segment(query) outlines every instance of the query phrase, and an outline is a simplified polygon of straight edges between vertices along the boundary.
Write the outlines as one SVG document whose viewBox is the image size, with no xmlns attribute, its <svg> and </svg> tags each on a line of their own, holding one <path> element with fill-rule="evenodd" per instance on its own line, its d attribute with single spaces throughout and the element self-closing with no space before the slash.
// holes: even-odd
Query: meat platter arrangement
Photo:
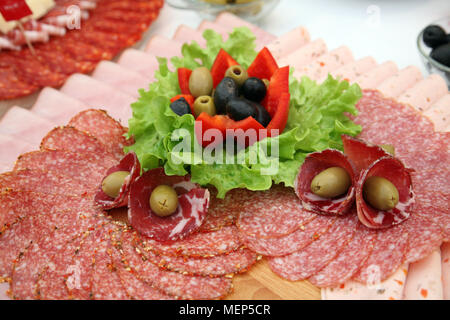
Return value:
<svg viewBox="0 0 450 320">
<path fill-rule="evenodd" d="M 68 77 L 61 90 L 45 87 L 30 110 L 13 106 L 0 121 L 0 143 L 1 153 L 0 198 L 0 277 L 5 281 L 10 299 L 219 299 L 229 297 L 238 278 L 265 262 L 275 277 L 300 284 L 303 279 L 322 290 L 322 299 L 450 299 L 449 237 L 450 228 L 448 176 L 450 95 L 443 79 L 433 75 L 424 78 L 415 66 L 399 70 L 392 61 L 379 64 L 371 57 L 356 59 L 345 45 L 329 51 L 323 39 L 312 40 L 307 30 L 301 26 L 278 38 L 226 12 L 213 21 L 203 21 L 197 30 L 181 25 L 171 40 L 155 35 L 143 50 L 126 49 L 116 63 L 105 61 L 98 64 L 91 76 L 78 73 Z M 255 153 L 260 161 L 251 162 Z"/>
</svg>

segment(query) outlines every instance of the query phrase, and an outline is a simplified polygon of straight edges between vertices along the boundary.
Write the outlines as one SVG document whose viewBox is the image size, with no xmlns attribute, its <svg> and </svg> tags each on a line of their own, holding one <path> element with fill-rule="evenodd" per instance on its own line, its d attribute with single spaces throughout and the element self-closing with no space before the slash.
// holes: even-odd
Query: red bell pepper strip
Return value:
<svg viewBox="0 0 450 320">
<path fill-rule="evenodd" d="M 249 77 L 256 77 L 260 79 L 265 79 L 270 80 L 272 76 L 278 68 L 277 62 L 268 49 L 265 46 L 258 54 L 255 59 L 249 67 L 247 71 Z"/>
<path fill-rule="evenodd" d="M 188 94 L 182 94 L 175 96 L 169 100 L 172 102 L 173 102 L 181 98 L 184 98 L 186 100 L 190 107 L 192 115 L 193 113 L 194 115 L 194 111 L 193 107 L 195 100 L 195 99 L 192 95 Z"/>
<path fill-rule="evenodd" d="M 289 93 L 289 67 L 287 66 L 276 70 L 271 78 L 265 99 L 263 100 L 262 104 L 266 109 L 272 118 L 274 117 L 277 111 L 278 101 L 282 94 L 283 93 Z"/>
<path fill-rule="evenodd" d="M 226 70 L 230 67 L 238 64 L 225 50 L 221 49 L 220 50 L 213 64 L 211 69 L 211 73 L 213 81 L 213 87 L 216 88 L 216 87 L 224 77 L 225 75 Z"/>
<path fill-rule="evenodd" d="M 185 68 L 178 68 L 177 72 L 178 76 L 178 81 L 180 89 L 182 94 L 191 95 L 191 93 L 189 87 L 189 79 L 191 75 L 192 71 L 192 70 Z"/>
<path fill-rule="evenodd" d="M 275 113 L 270 122 L 266 127 L 267 131 L 267 136 L 272 137 L 281 134 L 285 128 L 287 123 L 289 113 L 290 99 L 290 92 L 283 92 L 279 98 Z M 278 129 L 278 134 L 273 133 L 270 131 L 274 129 Z"/>
</svg>

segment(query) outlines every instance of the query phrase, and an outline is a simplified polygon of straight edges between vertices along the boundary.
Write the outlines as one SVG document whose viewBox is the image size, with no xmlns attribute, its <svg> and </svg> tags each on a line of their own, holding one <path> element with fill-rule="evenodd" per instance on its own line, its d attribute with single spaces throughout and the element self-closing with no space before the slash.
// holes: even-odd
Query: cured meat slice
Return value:
<svg viewBox="0 0 450 320">
<path fill-rule="evenodd" d="M 81 210 L 92 208 L 92 199 L 88 197 L 76 196 L 70 196 L 55 194 L 47 194 L 32 192 L 9 190 L 0 194 L 0 202 L 2 205 L 0 208 L 0 233 L 14 223 L 24 218 L 45 212 L 48 214 L 53 214 L 58 211 L 78 209 Z"/>
<path fill-rule="evenodd" d="M 315 241 L 303 249 L 286 256 L 269 258 L 269 266 L 273 272 L 282 277 L 293 281 L 306 279 L 322 269 L 332 260 L 333 260 L 352 238 L 355 232 L 355 228 L 358 221 L 356 215 L 351 215 L 344 217 L 338 217 L 336 221 L 326 233 L 322 235 L 318 241 Z"/>
<path fill-rule="evenodd" d="M 363 141 L 359 139 L 346 135 L 341 136 L 343 142 L 344 152 L 352 162 L 354 165 L 358 174 L 363 170 L 368 168 L 373 162 L 381 158 L 390 155 L 380 147 Z"/>
<path fill-rule="evenodd" d="M 43 149 L 48 149 L 61 150 L 84 154 L 87 153 L 98 158 L 100 160 L 106 158 L 109 164 L 110 158 L 116 156 L 107 150 L 106 146 L 93 136 L 72 127 L 57 127 L 48 133 L 42 140 L 40 147 Z"/>
<path fill-rule="evenodd" d="M 336 70 L 330 72 L 335 78 L 339 77 L 344 80 L 346 80 L 351 83 L 352 83 L 360 76 L 364 73 L 376 67 L 377 64 L 374 58 L 369 56 L 345 65 Z"/>
<path fill-rule="evenodd" d="M 0 163 L 5 165 L 7 171 L 12 170 L 15 161 L 17 157 L 21 154 L 32 150 L 34 146 L 27 142 L 19 140 L 13 137 L 8 135 L 0 134 L 0 150 L 8 150 L 8 152 L 2 152 L 0 155 Z"/>
<path fill-rule="evenodd" d="M 158 255 L 150 251 L 146 251 L 146 257 L 153 263 L 161 268 L 185 274 L 203 276 L 215 277 L 235 274 L 247 271 L 258 260 L 258 255 L 246 248 L 241 248 L 226 254 L 218 255 L 211 257 L 201 258 L 165 256 Z"/>
<path fill-rule="evenodd" d="M 249 236 L 242 233 L 240 234 L 241 240 L 248 248 L 262 255 L 276 257 L 282 256 L 293 253 L 302 249 L 318 239 L 324 234 L 325 234 L 335 221 L 337 217 L 332 217 L 320 215 L 303 227 L 290 234 L 283 237 L 263 239 Z"/>
<path fill-rule="evenodd" d="M 105 111 L 97 109 L 91 109 L 80 112 L 69 121 L 68 125 L 82 131 L 84 131 L 92 135 L 105 145 L 108 151 L 115 155 L 117 159 L 122 159 L 124 155 L 123 148 L 134 143 L 133 139 L 128 139 L 124 136 L 127 132 L 127 129 L 122 126 L 121 124 L 109 116 Z"/>
<path fill-rule="evenodd" d="M 154 79 L 154 72 L 158 69 L 159 65 L 156 57 L 142 51 L 134 49 L 126 49 L 121 55 L 118 61 L 119 65 L 139 73 L 149 80 L 151 83 Z"/>
<path fill-rule="evenodd" d="M 95 46 L 88 43 L 78 41 L 78 40 L 71 36 L 72 33 L 68 33 L 65 37 L 61 38 L 52 38 L 49 42 L 45 44 L 46 49 L 50 51 L 58 52 L 62 54 L 64 53 L 68 55 L 73 59 L 79 62 L 83 66 L 82 70 L 86 72 L 92 71 L 94 69 L 97 62 L 103 59 L 110 59 L 111 55 L 102 51 Z"/>
<path fill-rule="evenodd" d="M 39 88 L 38 86 L 27 82 L 17 75 L 15 68 L 9 65 L 10 66 L 0 66 L 0 99 L 4 100 L 23 97 L 28 95 L 38 90 Z"/>
<path fill-rule="evenodd" d="M 362 89 L 375 89 L 380 83 L 394 75 L 398 72 L 398 68 L 396 64 L 392 61 L 388 61 L 383 63 L 363 74 L 354 81 L 359 84 Z"/>
<path fill-rule="evenodd" d="M 206 216 L 209 203 L 209 191 L 198 186 L 190 182 L 190 178 L 187 176 L 182 177 L 178 176 L 166 176 L 163 168 L 157 168 L 146 172 L 138 178 L 131 184 L 129 194 L 129 201 L 128 220 L 131 225 L 142 234 L 148 237 L 161 241 L 170 241 L 182 239 L 199 228 Z M 177 191 L 178 197 L 178 206 L 176 212 L 167 217 L 160 217 L 153 213 L 150 207 L 150 197 L 153 190 L 160 185 L 168 185 L 172 187 Z"/>
<path fill-rule="evenodd" d="M 442 270 L 442 276 L 443 294 L 443 298 L 449 301 L 450 297 L 450 242 L 447 242 L 442 245 L 441 250 L 441 254 L 442 258 L 441 262 Z"/>
<path fill-rule="evenodd" d="M 12 273 L 11 288 L 12 295 L 16 299 L 30 299 L 34 298 L 36 289 L 35 285 L 38 279 L 39 273 L 48 260 L 59 247 L 63 246 L 72 239 L 80 236 L 81 234 L 100 221 L 106 219 L 100 216 L 95 215 L 96 211 L 86 211 L 59 212 L 54 214 L 55 221 L 54 230 L 48 234 L 42 234 L 40 238 L 32 243 L 22 255 L 21 255 L 14 264 L 14 268 Z"/>
<path fill-rule="evenodd" d="M 315 152 L 308 155 L 303 163 L 295 180 L 295 191 L 297 196 L 301 199 L 304 209 L 323 214 L 338 215 L 345 214 L 349 210 L 353 203 L 355 196 L 355 179 L 356 172 L 354 166 L 340 150 L 327 149 L 321 152 Z M 311 192 L 311 183 L 315 176 L 324 170 L 331 167 L 339 167 L 344 169 L 348 174 L 352 183 L 346 194 L 337 198 L 328 199 L 317 196 Z"/>
<path fill-rule="evenodd" d="M 137 247 L 134 240 L 135 235 L 131 232 L 122 232 L 121 247 L 125 259 L 138 278 L 169 295 L 184 299 L 217 299 L 223 297 L 228 294 L 231 288 L 231 279 L 224 277 L 215 278 L 194 276 L 183 275 L 177 272 L 165 271 L 161 269 L 149 261 L 145 256 L 145 252 Z"/>
<path fill-rule="evenodd" d="M 267 191 L 253 193 L 241 207 L 237 223 L 240 232 L 244 233 L 252 237 L 265 238 L 280 237 L 291 233 L 300 228 L 315 217 L 314 213 L 304 210 L 298 198 L 292 189 L 281 186 L 276 186 Z"/>
<path fill-rule="evenodd" d="M 310 41 L 310 36 L 308 30 L 302 26 L 300 26 L 282 35 L 267 45 L 267 47 L 277 61 L 281 58 L 291 53 L 297 49 L 301 47 Z"/>
<path fill-rule="evenodd" d="M 97 159 L 89 154 L 81 154 L 60 150 L 40 150 L 21 155 L 16 162 L 14 169 L 15 170 L 29 169 L 56 172 L 64 172 L 64 174 L 75 179 L 81 179 L 91 186 L 96 186 L 103 176 L 108 168 L 107 166 L 115 164 L 115 161 L 106 158 L 101 162 Z"/>
<path fill-rule="evenodd" d="M 181 51 L 183 43 L 168 39 L 162 36 L 158 35 L 154 35 L 149 41 L 146 46 L 145 51 L 148 54 L 150 54 L 156 57 L 163 57 L 169 59 L 176 56 L 181 56 Z"/>
<path fill-rule="evenodd" d="M 380 84 L 377 88 L 381 93 L 387 97 L 394 98 L 400 96 L 403 92 L 411 87 L 424 78 L 421 71 L 418 67 L 414 66 L 409 66 L 399 71 L 396 75 L 395 75 L 387 79 Z"/>
<path fill-rule="evenodd" d="M 75 179 L 69 176 L 54 172 L 46 171 L 24 169 L 26 170 L 22 170 L 4 173 L 0 175 L 0 191 L 2 192 L 8 189 L 12 189 L 24 191 L 31 191 L 43 193 L 73 195 L 81 195 L 92 196 L 95 189 L 87 182 L 82 179 Z"/>
<path fill-rule="evenodd" d="M 188 26 L 181 24 L 176 30 L 173 37 L 173 40 L 183 43 L 190 43 L 194 41 L 198 43 L 202 48 L 206 48 L 206 41 L 203 37 L 201 32 L 194 29 Z"/>
<path fill-rule="evenodd" d="M 428 109 L 422 114 L 429 118 L 433 122 L 435 126 L 435 130 L 445 132 L 446 127 L 450 124 L 450 93 L 448 93 L 436 102 Z"/>
<path fill-rule="evenodd" d="M 440 169 L 436 168 L 429 170 L 421 170 L 412 172 L 412 175 L 414 187 L 417 193 L 421 192 L 430 191 L 434 191 L 440 193 L 446 198 L 450 197 L 450 189 L 447 183 L 450 178 L 450 169 Z M 442 209 L 447 207 L 441 206 Z M 442 203 L 439 200 L 438 204 Z"/>
<path fill-rule="evenodd" d="M 355 230 L 355 234 L 353 238 L 338 255 L 335 259 L 331 261 L 328 265 L 307 280 L 314 285 L 320 287 L 336 287 L 343 284 L 348 280 L 356 273 L 366 260 L 370 254 L 373 246 L 376 235 L 372 230 L 359 223 L 358 223 Z"/>
<path fill-rule="evenodd" d="M 130 152 L 116 165 L 108 169 L 103 177 L 107 177 L 113 173 L 119 171 L 126 171 L 130 173 L 128 177 L 125 180 L 121 188 L 120 189 L 119 193 L 115 199 L 111 197 L 104 193 L 101 186 L 99 188 L 95 197 L 95 202 L 101 206 L 106 210 L 123 206 L 126 206 L 128 203 L 128 198 L 131 184 L 139 177 L 141 170 L 140 164 L 138 158 L 134 152 Z"/>
<path fill-rule="evenodd" d="M 404 254 L 407 249 L 408 238 L 408 234 L 402 224 L 385 229 L 376 230 L 377 237 L 374 243 L 374 247 L 369 257 L 364 264 L 353 278 L 358 282 L 366 284 L 375 284 L 385 280 L 395 272 L 402 264 L 404 260 Z"/>
<path fill-rule="evenodd" d="M 326 53 L 327 51 L 327 47 L 325 43 L 322 39 L 318 39 L 308 43 L 294 51 L 286 56 L 282 57 L 279 61 L 280 66 L 288 65 L 296 69 L 300 67 L 308 64 L 318 57 Z"/>
<path fill-rule="evenodd" d="M 409 172 L 404 166 L 402 162 L 395 158 L 388 156 L 377 160 L 365 170 L 361 172 L 356 188 L 356 203 L 359 219 L 364 225 L 370 228 L 386 228 L 400 223 L 409 218 L 413 209 L 415 201 L 415 196 L 413 190 L 411 178 Z M 379 210 L 373 207 L 366 202 L 363 196 L 363 187 L 368 178 L 373 176 L 382 177 L 390 181 L 396 188 L 399 194 L 398 202 L 394 208 L 390 210 Z"/>
<path fill-rule="evenodd" d="M 151 250 L 157 254 L 169 256 L 205 257 L 214 256 L 231 252 L 238 249 L 242 245 L 238 235 L 238 229 L 234 226 L 228 226 L 216 231 L 207 233 L 195 233 L 190 235 L 184 239 L 171 243 L 163 243 L 152 239 L 142 238 L 143 246 L 147 251 Z"/>
</svg>

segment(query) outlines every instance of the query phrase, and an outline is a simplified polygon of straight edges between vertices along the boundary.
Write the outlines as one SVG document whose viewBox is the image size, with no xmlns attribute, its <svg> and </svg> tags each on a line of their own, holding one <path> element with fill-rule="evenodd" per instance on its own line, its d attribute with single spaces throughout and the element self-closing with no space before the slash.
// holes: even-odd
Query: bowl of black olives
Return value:
<svg viewBox="0 0 450 320">
<path fill-rule="evenodd" d="M 450 16 L 433 22 L 422 30 L 418 35 L 417 42 L 419 53 L 428 72 L 440 74 L 446 81 L 449 88 L 450 88 Z"/>
</svg>

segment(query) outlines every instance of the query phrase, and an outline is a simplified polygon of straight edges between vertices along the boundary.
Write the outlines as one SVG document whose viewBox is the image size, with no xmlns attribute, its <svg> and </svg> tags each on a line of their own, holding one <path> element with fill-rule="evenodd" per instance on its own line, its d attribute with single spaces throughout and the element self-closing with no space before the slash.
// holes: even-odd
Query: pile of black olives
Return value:
<svg viewBox="0 0 450 320">
<path fill-rule="evenodd" d="M 226 71 L 225 76 L 214 90 L 211 73 L 206 67 L 201 67 L 193 70 L 189 80 L 189 88 L 191 93 L 195 98 L 193 109 L 195 118 L 204 111 L 211 116 L 218 114 L 228 115 L 232 120 L 239 121 L 251 116 L 265 127 L 270 123 L 271 119 L 269 114 L 261 104 L 267 93 L 268 80 L 248 76 L 247 72 L 241 65 L 236 65 L 231 67 Z M 188 103 L 183 97 L 171 103 L 170 107 L 177 115 L 181 115 L 192 113 Z"/>
<path fill-rule="evenodd" d="M 443 28 L 437 25 L 430 25 L 424 29 L 423 34 L 423 40 L 426 45 L 432 49 L 430 57 L 440 63 L 450 68 L 450 34 L 447 34 Z"/>
</svg>

